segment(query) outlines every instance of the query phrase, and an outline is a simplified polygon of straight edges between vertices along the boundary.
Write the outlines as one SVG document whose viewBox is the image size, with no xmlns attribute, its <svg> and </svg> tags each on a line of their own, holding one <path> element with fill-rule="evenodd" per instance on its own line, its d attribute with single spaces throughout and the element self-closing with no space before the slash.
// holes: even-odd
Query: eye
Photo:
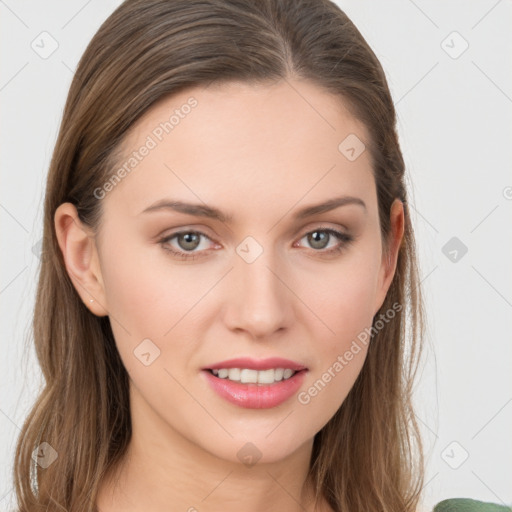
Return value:
<svg viewBox="0 0 512 512">
<path fill-rule="evenodd" d="M 306 239 L 309 245 L 318 252 L 325 254 L 332 254 L 337 253 L 344 249 L 349 244 L 353 241 L 353 236 L 341 232 L 331 228 L 319 228 L 305 234 L 300 240 Z M 333 237 L 338 238 L 338 244 L 326 250 L 326 248 Z"/>
<path fill-rule="evenodd" d="M 195 253 L 205 252 L 205 248 L 203 246 L 200 250 L 196 251 L 201 245 L 201 239 L 202 237 L 206 239 L 211 240 L 206 234 L 198 231 L 192 231 L 184 231 L 178 232 L 164 238 L 159 241 L 163 248 L 179 258 L 186 259 L 194 259 L 200 255 Z M 176 238 L 177 247 L 172 245 L 170 242 Z M 201 254 L 202 257 L 205 254 Z"/>
</svg>

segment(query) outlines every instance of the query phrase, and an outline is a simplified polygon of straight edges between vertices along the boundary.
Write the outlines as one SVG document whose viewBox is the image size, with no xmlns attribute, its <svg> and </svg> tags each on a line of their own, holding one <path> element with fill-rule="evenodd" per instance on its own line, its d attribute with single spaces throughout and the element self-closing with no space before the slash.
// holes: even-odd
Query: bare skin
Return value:
<svg viewBox="0 0 512 512">
<path fill-rule="evenodd" d="M 299 362 L 309 368 L 300 391 L 305 393 L 348 350 L 358 334 L 369 328 L 387 293 L 394 274 L 404 224 L 402 203 L 396 199 L 390 211 L 392 231 L 389 259 L 383 255 L 375 184 L 368 150 L 351 162 L 337 147 L 350 134 L 367 141 L 366 129 L 349 114 L 338 98 L 307 82 L 291 80 L 263 86 L 235 83 L 186 90 L 153 106 L 135 125 L 123 145 L 127 156 L 141 147 L 161 122 L 193 96 L 198 104 L 103 198 L 104 218 L 97 237 L 79 221 L 74 206 L 64 202 L 55 213 L 55 226 L 68 273 L 83 301 L 95 316 L 109 315 L 118 350 L 129 375 L 133 437 L 117 476 L 104 479 L 96 503 L 101 512 L 235 511 L 254 512 L 264 510 L 323 512 L 332 510 L 323 499 L 314 509 L 311 490 L 306 481 L 314 436 L 336 412 L 353 385 L 368 352 L 365 345 L 319 393 L 304 404 L 295 395 L 275 408 L 249 409 L 228 402 L 209 388 L 201 368 L 223 360 L 243 356 L 259 359 L 276 356 Z M 144 209 L 163 198 L 211 206 L 233 216 L 231 222 L 163 209 L 141 214 Z M 353 202 L 301 219 L 293 218 L 297 210 L 345 195 L 363 200 L 364 205 Z M 249 235 L 263 251 L 251 264 L 235 250 Z M 133 353 L 145 338 L 161 351 L 148 366 Z M 237 454 L 246 443 L 256 446 L 261 458 L 252 466 L 243 464 Z M 164 237 L 191 231 L 200 232 L 196 247 L 184 236 L 161 241 Z M 353 237 L 349 244 L 324 230 L 333 229 Z M 165 248 L 197 256 L 193 259 L 181 259 Z"/>
</svg>

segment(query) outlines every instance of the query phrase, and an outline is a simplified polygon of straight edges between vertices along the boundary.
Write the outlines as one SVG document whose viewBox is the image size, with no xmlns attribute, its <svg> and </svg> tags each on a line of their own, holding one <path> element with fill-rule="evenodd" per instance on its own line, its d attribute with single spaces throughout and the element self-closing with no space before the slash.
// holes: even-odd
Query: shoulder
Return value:
<svg viewBox="0 0 512 512">
<path fill-rule="evenodd" d="M 433 512 L 512 512 L 512 506 L 506 506 L 488 502 L 484 502 L 466 498 L 454 498 L 452 499 L 447 499 L 440 502 L 435 506 Z"/>
</svg>

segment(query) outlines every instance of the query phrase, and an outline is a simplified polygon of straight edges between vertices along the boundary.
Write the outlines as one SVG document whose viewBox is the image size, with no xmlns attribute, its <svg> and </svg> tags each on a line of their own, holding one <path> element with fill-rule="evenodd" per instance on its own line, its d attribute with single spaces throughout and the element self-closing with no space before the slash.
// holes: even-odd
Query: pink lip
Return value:
<svg viewBox="0 0 512 512">
<path fill-rule="evenodd" d="M 308 369 L 306 367 L 296 362 L 290 360 L 277 357 L 274 357 L 261 360 L 257 360 L 245 357 L 242 357 L 219 362 L 207 367 L 203 368 L 203 370 L 228 368 L 242 368 L 258 370 L 265 370 L 275 368 L 291 369 L 297 371 Z"/>
<path fill-rule="evenodd" d="M 271 408 L 279 405 L 287 400 L 298 391 L 304 380 L 307 370 L 299 371 L 288 379 L 270 384 L 256 384 L 254 383 L 244 384 L 217 377 L 211 373 L 207 368 L 200 373 L 206 378 L 208 383 L 217 394 L 231 403 L 244 408 L 257 409 Z M 237 364 L 229 367 L 239 367 Z M 242 369 L 248 366 L 241 365 Z M 278 365 L 273 367 L 284 367 Z M 227 368 L 221 365 L 222 368 Z"/>
</svg>

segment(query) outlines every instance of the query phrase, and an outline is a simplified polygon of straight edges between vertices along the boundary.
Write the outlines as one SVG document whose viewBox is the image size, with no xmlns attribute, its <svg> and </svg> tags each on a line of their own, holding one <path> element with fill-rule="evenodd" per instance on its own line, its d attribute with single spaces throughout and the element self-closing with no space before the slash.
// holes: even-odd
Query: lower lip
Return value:
<svg viewBox="0 0 512 512">
<path fill-rule="evenodd" d="M 271 384 L 263 384 L 259 385 L 254 383 L 244 384 L 226 379 L 216 377 L 208 370 L 201 371 L 205 376 L 209 384 L 218 395 L 230 402 L 241 407 L 255 409 L 262 409 L 275 407 L 286 401 L 298 391 L 304 380 L 307 370 L 302 370 L 294 374 L 291 378 Z"/>
</svg>

